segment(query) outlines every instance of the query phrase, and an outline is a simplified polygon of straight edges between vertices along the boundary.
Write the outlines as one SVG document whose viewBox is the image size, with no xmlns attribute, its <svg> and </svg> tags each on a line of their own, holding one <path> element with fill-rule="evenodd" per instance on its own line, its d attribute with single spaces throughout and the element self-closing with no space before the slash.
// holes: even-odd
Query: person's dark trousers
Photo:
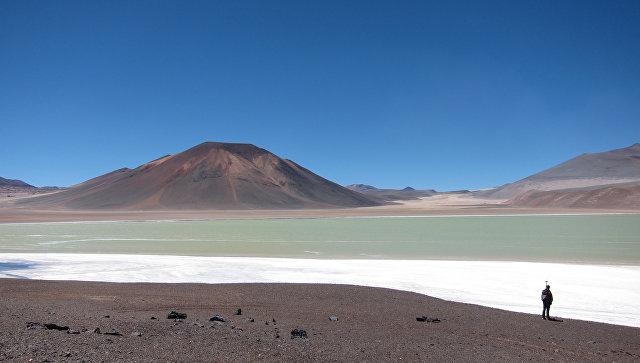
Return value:
<svg viewBox="0 0 640 363">
<path fill-rule="evenodd" d="M 551 304 L 545 303 L 543 303 L 543 310 L 542 315 L 543 319 L 550 319 L 549 312 Z"/>
</svg>

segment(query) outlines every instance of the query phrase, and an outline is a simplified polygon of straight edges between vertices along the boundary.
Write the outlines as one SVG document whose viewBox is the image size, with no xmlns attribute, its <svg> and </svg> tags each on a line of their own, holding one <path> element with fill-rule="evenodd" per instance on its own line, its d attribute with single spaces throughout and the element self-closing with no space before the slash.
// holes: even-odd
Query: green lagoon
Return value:
<svg viewBox="0 0 640 363">
<path fill-rule="evenodd" d="M 0 253 L 98 253 L 218 256 L 282 257 L 328 259 L 437 259 L 535 261 L 640 265 L 640 215 L 548 215 L 544 216 L 468 216 L 286 219 L 183 221 L 49 223 L 0 224 Z"/>
</svg>

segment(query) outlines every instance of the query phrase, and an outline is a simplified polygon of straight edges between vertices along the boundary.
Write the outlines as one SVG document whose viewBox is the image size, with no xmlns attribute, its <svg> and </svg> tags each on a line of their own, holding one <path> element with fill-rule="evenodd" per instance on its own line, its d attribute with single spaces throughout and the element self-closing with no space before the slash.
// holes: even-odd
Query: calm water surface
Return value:
<svg viewBox="0 0 640 363">
<path fill-rule="evenodd" d="M 0 224 L 0 253 L 19 252 L 153 254 L 208 256 L 232 256 L 361 259 L 441 259 L 541 261 L 640 265 L 640 215 L 583 215 L 579 216 L 502 216 L 391 218 L 356 218 L 178 221 L 65 223 Z"/>
</svg>

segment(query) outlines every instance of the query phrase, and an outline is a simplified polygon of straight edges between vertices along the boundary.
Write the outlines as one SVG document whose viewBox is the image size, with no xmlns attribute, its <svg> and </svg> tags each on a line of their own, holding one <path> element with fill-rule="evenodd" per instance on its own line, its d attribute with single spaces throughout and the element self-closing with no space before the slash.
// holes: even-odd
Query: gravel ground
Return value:
<svg viewBox="0 0 640 363">
<path fill-rule="evenodd" d="M 19 361 L 252 361 L 256 360 L 349 361 L 549 361 L 640 361 L 640 329 L 606 324 L 567 320 L 556 322 L 542 320 L 540 316 L 510 312 L 473 305 L 445 301 L 414 293 L 385 289 L 340 285 L 294 284 L 134 284 L 0 279 L 0 360 Z M 186 319 L 167 319 L 168 313 L 173 310 L 188 314 Z M 306 331 L 306 338 L 292 335 L 294 329 Z M 70 330 L 47 329 L 46 324 L 55 324 Z M 415 319 L 423 316 L 440 322 L 420 322 Z M 225 318 L 225 322 L 209 321 L 216 314 Z"/>
</svg>

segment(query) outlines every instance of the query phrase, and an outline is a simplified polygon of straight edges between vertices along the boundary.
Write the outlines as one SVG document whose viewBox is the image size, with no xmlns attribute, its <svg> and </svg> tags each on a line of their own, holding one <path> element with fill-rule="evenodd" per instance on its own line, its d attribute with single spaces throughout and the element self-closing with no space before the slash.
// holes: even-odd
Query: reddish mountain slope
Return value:
<svg viewBox="0 0 640 363">
<path fill-rule="evenodd" d="M 510 200 L 508 203 L 514 206 L 562 208 L 631 209 L 640 209 L 640 183 L 629 183 L 627 184 L 616 184 L 604 186 L 578 188 L 548 191 L 528 191 Z"/>
<path fill-rule="evenodd" d="M 58 207 L 76 209 L 115 209 L 136 210 L 159 209 L 270 209 L 356 207 L 378 205 L 376 201 L 323 178 L 289 160 L 284 160 L 265 150 L 249 144 L 207 142 L 177 154 L 163 157 L 132 169 L 123 168 L 87 181 L 61 192 L 20 202 L 33 206 Z"/>
</svg>

